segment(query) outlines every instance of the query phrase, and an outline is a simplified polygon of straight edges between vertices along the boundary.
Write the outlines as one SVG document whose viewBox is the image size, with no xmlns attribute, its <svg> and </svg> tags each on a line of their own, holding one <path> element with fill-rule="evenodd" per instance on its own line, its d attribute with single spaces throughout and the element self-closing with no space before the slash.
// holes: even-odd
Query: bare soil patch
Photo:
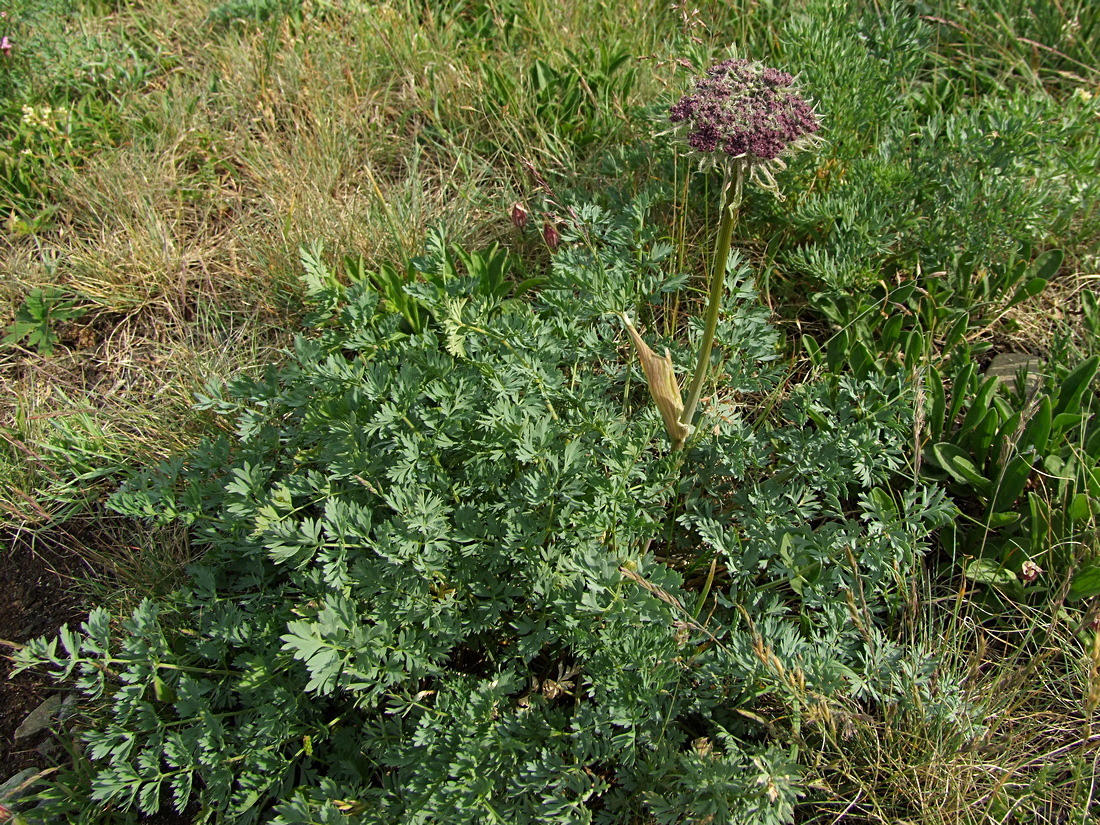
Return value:
<svg viewBox="0 0 1100 825">
<path fill-rule="evenodd" d="M 86 615 L 86 608 L 74 590 L 74 583 L 92 574 L 93 570 L 77 551 L 78 539 L 62 531 L 53 541 L 35 540 L 21 531 L 7 531 L 0 539 L 0 640 L 22 644 L 38 636 L 51 634 L 64 624 L 78 624 Z M 5 646 L 0 653 L 0 781 L 26 768 L 33 767 L 43 768 L 55 763 L 59 755 L 56 745 L 51 749 L 51 735 L 47 730 L 15 742 L 14 733 L 30 712 L 59 689 L 49 678 L 24 672 L 12 678 L 11 647 Z M 64 538 L 72 538 L 72 544 L 67 544 Z"/>
</svg>

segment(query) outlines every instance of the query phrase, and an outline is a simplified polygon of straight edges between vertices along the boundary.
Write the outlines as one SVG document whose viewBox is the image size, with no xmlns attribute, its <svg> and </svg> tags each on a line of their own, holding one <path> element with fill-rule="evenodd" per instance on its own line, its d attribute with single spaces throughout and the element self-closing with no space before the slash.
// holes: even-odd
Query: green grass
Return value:
<svg viewBox="0 0 1100 825">
<path fill-rule="evenodd" d="M 823 112 L 830 144 L 819 156 L 797 160 L 782 179 L 786 203 L 752 193 L 737 245 L 750 253 L 766 298 L 791 331 L 790 359 L 798 359 L 797 334 L 808 331 L 825 340 L 835 331 L 813 302 L 956 267 L 960 254 L 979 249 L 991 264 L 1027 243 L 1065 251 L 1065 265 L 1047 291 L 973 331 L 973 344 L 1037 352 L 1067 367 L 1100 350 L 1100 318 L 1088 315 L 1100 260 L 1100 6 L 1090 0 L 994 0 L 863 5 L 891 23 L 856 31 L 843 2 L 700 2 L 697 18 L 639 0 L 380 2 L 22 2 L 10 7 L 14 57 L 0 61 L 0 202 L 7 227 L 0 252 L 0 327 L 6 327 L 31 289 L 59 287 L 85 312 L 56 326 L 57 346 L 49 356 L 21 344 L 0 349 L 0 525 L 50 531 L 81 523 L 101 538 L 85 552 L 104 576 L 89 598 L 121 607 L 171 586 L 190 555 L 185 536 L 154 536 L 142 525 L 106 519 L 100 502 L 128 469 L 168 457 L 225 424 L 190 405 L 203 387 L 278 361 L 302 323 L 299 247 L 318 241 L 334 252 L 361 255 L 368 269 L 416 256 L 435 225 L 469 249 L 497 242 L 517 252 L 523 273 L 541 275 L 549 255 L 535 232 L 573 194 L 632 191 L 657 181 L 676 194 L 661 205 L 678 265 L 702 278 L 717 186 L 667 150 L 661 117 L 694 70 L 730 46 L 798 72 Z M 802 733 L 815 791 L 802 802 L 799 821 L 870 823 L 1090 822 L 1096 811 L 1100 656 L 1088 603 L 1066 604 L 1058 587 L 1031 601 L 975 598 L 954 560 L 933 552 L 903 621 L 891 627 L 914 657 L 939 657 L 937 681 L 968 713 L 940 720 L 905 705 L 821 708 Z M 654 311 L 665 332 L 682 327 L 695 299 L 692 292 Z M 1092 519 L 1071 540 L 1073 558 L 1088 560 L 1100 552 Z M 52 126 L 28 123 L 21 107 L 65 109 Z M 527 204 L 533 225 L 524 235 L 508 221 L 512 202 Z"/>
</svg>

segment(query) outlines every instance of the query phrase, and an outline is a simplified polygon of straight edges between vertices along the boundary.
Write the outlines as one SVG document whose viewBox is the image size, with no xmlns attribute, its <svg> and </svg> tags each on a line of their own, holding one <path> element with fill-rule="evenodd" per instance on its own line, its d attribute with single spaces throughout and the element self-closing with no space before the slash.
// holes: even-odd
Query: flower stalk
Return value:
<svg viewBox="0 0 1100 825">
<path fill-rule="evenodd" d="M 700 342 L 697 364 L 689 387 L 688 396 L 680 421 L 690 431 L 694 429 L 694 417 L 707 373 L 723 295 L 733 230 L 735 226 L 742 197 L 744 175 L 747 163 L 740 159 L 732 162 L 723 182 L 723 201 L 704 324 L 703 336 Z"/>
</svg>

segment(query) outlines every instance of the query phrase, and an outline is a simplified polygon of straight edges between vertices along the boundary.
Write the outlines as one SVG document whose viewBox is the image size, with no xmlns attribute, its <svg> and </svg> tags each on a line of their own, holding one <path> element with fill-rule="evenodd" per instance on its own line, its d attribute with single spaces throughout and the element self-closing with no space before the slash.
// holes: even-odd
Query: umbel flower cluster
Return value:
<svg viewBox="0 0 1100 825">
<path fill-rule="evenodd" d="M 810 106 L 795 89 L 793 75 L 746 60 L 732 59 L 715 64 L 695 82 L 694 91 L 680 99 L 671 109 L 670 118 L 673 123 L 687 123 L 687 143 L 695 151 L 706 154 L 720 153 L 731 159 L 739 159 L 751 166 L 776 161 L 783 152 L 807 144 L 820 127 L 819 119 Z"/>
</svg>

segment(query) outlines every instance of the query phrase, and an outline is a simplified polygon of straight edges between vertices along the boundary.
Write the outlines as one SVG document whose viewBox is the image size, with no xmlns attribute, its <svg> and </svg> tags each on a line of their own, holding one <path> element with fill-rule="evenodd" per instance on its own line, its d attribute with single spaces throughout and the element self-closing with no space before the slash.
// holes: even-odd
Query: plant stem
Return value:
<svg viewBox="0 0 1100 825">
<path fill-rule="evenodd" d="M 691 382 L 686 405 L 680 419 L 681 423 L 691 427 L 709 365 L 711 351 L 721 305 L 731 243 L 732 232 L 737 220 L 737 215 L 741 200 L 745 164 L 741 161 L 735 161 L 724 179 L 722 208 L 705 320 L 705 325 L 696 368 Z"/>
</svg>

